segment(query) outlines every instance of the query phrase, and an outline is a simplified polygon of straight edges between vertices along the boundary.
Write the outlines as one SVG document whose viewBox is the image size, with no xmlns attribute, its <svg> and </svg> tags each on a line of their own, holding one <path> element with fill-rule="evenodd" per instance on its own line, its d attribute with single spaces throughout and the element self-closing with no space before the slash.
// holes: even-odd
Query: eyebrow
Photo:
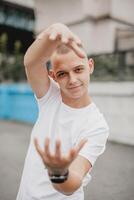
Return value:
<svg viewBox="0 0 134 200">
<path fill-rule="evenodd" d="M 82 65 L 75 66 L 74 69 L 78 68 L 79 67 L 85 67 L 85 65 L 81 64 Z"/>
</svg>

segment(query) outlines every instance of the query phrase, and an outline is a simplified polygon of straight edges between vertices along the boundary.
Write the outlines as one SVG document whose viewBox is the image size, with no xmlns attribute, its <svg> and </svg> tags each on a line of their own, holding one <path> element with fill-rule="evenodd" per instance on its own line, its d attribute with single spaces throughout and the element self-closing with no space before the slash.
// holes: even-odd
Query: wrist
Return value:
<svg viewBox="0 0 134 200">
<path fill-rule="evenodd" d="M 49 179 L 50 179 L 52 183 L 58 183 L 56 184 L 60 183 L 64 183 L 68 178 L 69 172 L 69 170 L 67 169 L 61 172 L 57 171 L 53 172 L 52 171 L 48 171 Z"/>
<path fill-rule="evenodd" d="M 48 174 L 52 175 L 50 174 L 59 175 L 64 175 L 68 170 L 68 168 L 63 169 L 55 168 L 48 168 Z"/>
</svg>

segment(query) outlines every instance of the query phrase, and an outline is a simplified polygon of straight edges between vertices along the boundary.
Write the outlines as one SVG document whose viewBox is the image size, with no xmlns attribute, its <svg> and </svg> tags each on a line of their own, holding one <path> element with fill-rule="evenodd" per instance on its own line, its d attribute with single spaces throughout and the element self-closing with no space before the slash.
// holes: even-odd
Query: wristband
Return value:
<svg viewBox="0 0 134 200">
<path fill-rule="evenodd" d="M 58 183 L 56 184 L 60 183 L 58 184 L 63 183 L 68 179 L 69 171 L 68 169 L 65 173 L 66 174 L 61 175 L 57 174 L 52 174 L 48 172 L 49 177 L 52 183 Z"/>
</svg>

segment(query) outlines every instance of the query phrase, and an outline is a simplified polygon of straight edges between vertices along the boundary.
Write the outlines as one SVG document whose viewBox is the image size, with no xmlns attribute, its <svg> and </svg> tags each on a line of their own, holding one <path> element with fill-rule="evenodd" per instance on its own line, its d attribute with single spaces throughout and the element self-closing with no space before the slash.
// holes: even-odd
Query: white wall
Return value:
<svg viewBox="0 0 134 200">
<path fill-rule="evenodd" d="M 86 21 L 84 22 L 83 22 L 79 24 L 70 25 L 69 28 L 81 38 L 82 42 L 87 53 L 90 52 L 92 52 L 93 48 L 94 42 L 92 39 L 93 33 L 94 24 L 91 22 Z"/>
<path fill-rule="evenodd" d="M 111 16 L 112 16 L 121 20 L 125 21 L 129 23 L 132 23 L 134 26 L 134 1 L 132 0 L 112 0 L 111 5 L 111 14 L 110 12 Z"/>
<path fill-rule="evenodd" d="M 82 39 L 84 46 L 88 54 L 97 54 L 110 53 L 114 51 L 115 49 L 115 42 L 117 35 L 116 34 L 117 29 L 126 29 L 129 27 L 126 25 L 122 24 L 118 22 L 113 21 L 110 19 L 99 21 L 95 23 L 92 20 L 88 19 L 90 20 L 86 20 L 83 22 L 69 26 L 71 29 L 73 31 Z M 134 43 L 131 43 L 126 45 L 133 46 L 134 48 Z"/>
<path fill-rule="evenodd" d="M 53 23 L 57 22 L 68 23 L 66 24 L 71 23 L 74 21 L 80 20 L 83 16 L 83 8 L 82 1 L 80 0 L 68 0 L 70 1 L 62 0 L 55 0 L 57 1 L 51 0 L 36 0 L 36 5 L 35 9 L 37 18 L 37 24 L 36 28 L 37 32 L 50 25 Z"/>
<path fill-rule="evenodd" d="M 69 26 L 73 32 L 75 32 L 82 40 L 82 41 L 87 53 L 89 54 L 93 54 L 108 53 L 113 52 L 114 48 L 115 34 L 115 22 L 110 21 L 112 20 L 107 20 L 103 21 L 100 23 L 93 23 L 93 21 L 88 20 L 79 24 L 76 24 Z"/>
<path fill-rule="evenodd" d="M 108 19 L 106 20 L 104 20 L 100 22 L 94 24 L 93 34 L 91 38 L 90 39 L 94 41 L 93 44 L 92 49 L 92 53 L 95 54 L 108 53 L 113 52 L 114 48 L 115 34 L 114 22 Z"/>
<path fill-rule="evenodd" d="M 84 10 L 85 15 L 91 16 L 93 18 L 97 18 L 102 17 L 109 14 L 110 12 L 111 0 L 83 0 L 83 4 Z"/>
<path fill-rule="evenodd" d="M 109 125 L 110 129 L 110 133 L 109 140 L 123 143 L 128 144 L 134 145 L 134 83 L 132 82 L 128 82 L 116 83 L 113 82 L 109 83 L 91 83 L 90 89 L 93 99 L 103 113 Z"/>
<path fill-rule="evenodd" d="M 132 17 L 134 22 L 134 13 L 131 8 L 134 4 L 130 5 L 130 0 L 122 0 L 124 1 L 114 0 L 70 0 L 68 1 L 64 0 L 35 0 L 36 22 L 36 31 L 37 33 L 44 29 L 55 22 L 59 22 L 67 24 L 82 40 L 86 50 L 88 54 L 93 54 L 110 53 L 115 50 L 116 30 L 119 29 L 125 29 L 129 27 L 119 21 L 115 21 L 109 18 L 102 19 L 103 16 L 112 15 L 114 18 L 123 19 L 122 16 L 124 16 L 124 19 L 128 19 Z"/>
</svg>

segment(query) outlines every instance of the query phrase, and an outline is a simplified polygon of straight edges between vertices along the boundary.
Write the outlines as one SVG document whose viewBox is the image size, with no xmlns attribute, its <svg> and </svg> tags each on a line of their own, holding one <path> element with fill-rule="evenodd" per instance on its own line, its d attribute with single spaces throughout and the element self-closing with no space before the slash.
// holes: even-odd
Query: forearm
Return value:
<svg viewBox="0 0 134 200">
<path fill-rule="evenodd" d="M 83 179 L 88 172 L 91 167 L 90 163 L 87 159 L 82 156 L 78 155 L 78 154 L 87 141 L 86 139 L 81 140 L 78 145 L 71 149 L 67 155 L 67 156 L 61 155 L 61 142 L 57 138 L 56 142 L 55 147 L 56 145 L 55 153 L 54 155 L 50 153 L 49 148 L 50 143 L 50 139 L 46 137 L 44 147 L 45 147 L 44 152 L 41 148 L 38 142 L 38 138 L 35 138 L 34 141 L 35 146 L 37 151 L 41 157 L 48 171 L 48 174 L 51 182 L 54 188 L 58 191 L 66 195 L 70 195 L 74 193 L 75 191 L 79 189 L 82 184 Z M 69 174 L 68 172 L 69 169 Z"/>
<path fill-rule="evenodd" d="M 83 58 L 85 57 L 85 53 L 79 48 L 79 46 L 81 43 L 80 39 L 71 32 L 65 25 L 58 23 L 56 23 L 47 28 L 46 30 L 42 32 L 28 49 L 24 57 L 24 64 L 26 67 L 31 66 L 37 66 L 38 64 L 42 64 L 43 62 L 48 60 L 51 56 L 55 50 L 60 44 L 64 44 L 69 45 L 69 46 L 79 57 Z"/>
<path fill-rule="evenodd" d="M 82 176 L 81 176 L 77 173 L 75 171 L 71 171 L 70 169 L 68 179 L 63 183 L 58 184 L 52 183 L 54 188 L 58 191 L 66 195 L 70 195 L 74 193 L 81 185 L 82 183 L 82 178 L 83 180 Z"/>
<path fill-rule="evenodd" d="M 59 43 L 60 42 L 56 40 L 54 41 L 53 41 L 49 39 L 48 31 L 47 29 L 44 33 L 42 38 L 37 38 L 28 49 L 24 57 L 24 65 L 27 67 L 32 66 L 36 66 L 40 64 L 44 63 L 44 61 L 46 61 L 46 63 L 51 56 L 53 52 L 57 47 Z"/>
</svg>

